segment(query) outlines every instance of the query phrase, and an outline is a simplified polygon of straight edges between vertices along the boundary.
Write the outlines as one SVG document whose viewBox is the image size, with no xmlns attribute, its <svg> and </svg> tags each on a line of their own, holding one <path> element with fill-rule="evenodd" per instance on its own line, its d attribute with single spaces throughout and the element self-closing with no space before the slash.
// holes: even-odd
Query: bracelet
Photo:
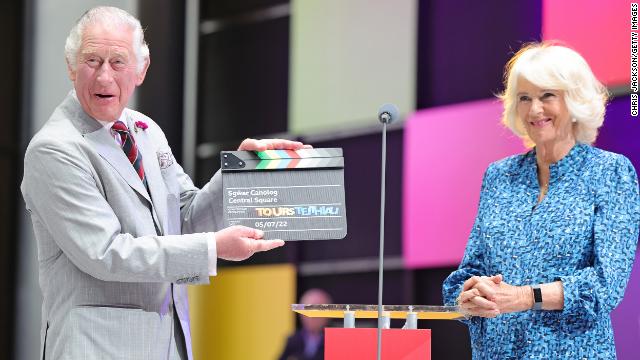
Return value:
<svg viewBox="0 0 640 360">
<path fill-rule="evenodd" d="M 533 304 L 533 310 L 542 310 L 542 306 L 543 302 L 541 290 L 539 283 L 531 286 L 532 290 L 534 303 Z"/>
</svg>

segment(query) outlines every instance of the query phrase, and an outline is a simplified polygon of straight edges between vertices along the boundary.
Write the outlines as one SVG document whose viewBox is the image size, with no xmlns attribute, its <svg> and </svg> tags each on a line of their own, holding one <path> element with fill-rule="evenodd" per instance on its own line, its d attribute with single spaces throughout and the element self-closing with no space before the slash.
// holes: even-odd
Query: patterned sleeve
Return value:
<svg viewBox="0 0 640 360">
<path fill-rule="evenodd" d="M 481 239 L 481 230 L 482 216 L 486 202 L 489 185 L 493 178 L 492 166 L 489 166 L 484 175 L 481 188 L 479 205 L 477 215 L 468 240 L 462 261 L 457 270 L 451 273 L 445 280 L 443 284 L 443 300 L 445 305 L 451 306 L 456 305 L 456 299 L 460 292 L 465 281 L 473 276 L 485 275 L 484 262 L 484 255 L 483 243 Z"/>
<path fill-rule="evenodd" d="M 555 278 L 562 281 L 564 290 L 564 308 L 562 313 L 565 317 L 571 318 L 573 323 L 587 325 L 599 314 L 609 313 L 616 307 L 623 297 L 633 264 L 637 244 L 640 221 L 640 200 L 637 176 L 632 164 L 625 156 L 619 156 L 603 178 L 604 184 L 600 184 L 602 189 L 597 190 L 594 226 L 594 258 L 592 266 L 580 270 L 568 276 L 559 276 Z"/>
</svg>

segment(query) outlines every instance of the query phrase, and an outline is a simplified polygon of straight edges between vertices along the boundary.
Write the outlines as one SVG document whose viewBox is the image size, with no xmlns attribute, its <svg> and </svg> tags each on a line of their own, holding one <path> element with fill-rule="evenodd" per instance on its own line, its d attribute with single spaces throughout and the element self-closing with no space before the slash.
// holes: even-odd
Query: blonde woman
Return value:
<svg viewBox="0 0 640 360">
<path fill-rule="evenodd" d="M 523 47 L 507 64 L 505 74 L 505 91 L 501 96 L 504 106 L 503 123 L 532 147 L 528 152 L 506 158 L 491 164 L 484 175 L 478 212 L 461 265 L 443 283 L 443 297 L 448 305 L 458 305 L 466 315 L 471 336 L 473 359 L 588 359 L 616 357 L 610 314 L 623 297 L 635 256 L 640 219 L 640 201 L 637 176 L 633 166 L 626 157 L 593 147 L 599 128 L 603 124 L 607 92 L 595 77 L 584 59 L 571 48 L 548 43 L 536 43 Z"/>
</svg>

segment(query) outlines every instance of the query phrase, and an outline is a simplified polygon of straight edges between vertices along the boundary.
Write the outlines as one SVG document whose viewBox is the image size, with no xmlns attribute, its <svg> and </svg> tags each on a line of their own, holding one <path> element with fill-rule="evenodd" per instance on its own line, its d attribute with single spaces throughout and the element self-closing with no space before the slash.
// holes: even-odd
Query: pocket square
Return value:
<svg viewBox="0 0 640 360">
<path fill-rule="evenodd" d="M 159 165 L 162 170 L 166 169 L 174 163 L 174 159 L 172 153 L 170 152 L 166 152 L 158 151 L 157 154 Z"/>
</svg>

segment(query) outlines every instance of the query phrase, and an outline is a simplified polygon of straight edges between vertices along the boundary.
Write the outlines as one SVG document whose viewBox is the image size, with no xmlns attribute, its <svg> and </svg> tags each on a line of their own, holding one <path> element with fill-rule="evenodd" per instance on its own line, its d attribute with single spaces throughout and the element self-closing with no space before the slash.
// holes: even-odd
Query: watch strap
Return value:
<svg viewBox="0 0 640 360">
<path fill-rule="evenodd" d="M 542 294 L 541 290 L 540 285 L 536 284 L 531 286 L 533 293 L 533 299 L 534 301 L 533 306 L 533 310 L 542 310 L 543 299 L 542 298 Z"/>
</svg>

